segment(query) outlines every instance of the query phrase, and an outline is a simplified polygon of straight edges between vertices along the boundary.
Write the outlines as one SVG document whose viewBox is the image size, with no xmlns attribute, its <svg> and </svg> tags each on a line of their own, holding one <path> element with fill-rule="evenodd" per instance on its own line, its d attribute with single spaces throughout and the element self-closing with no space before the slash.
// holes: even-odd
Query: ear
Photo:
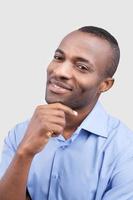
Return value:
<svg viewBox="0 0 133 200">
<path fill-rule="evenodd" d="M 114 83 L 114 79 L 112 78 L 106 78 L 106 79 L 102 81 L 99 88 L 99 92 L 101 93 L 107 91 L 112 87 Z"/>
</svg>

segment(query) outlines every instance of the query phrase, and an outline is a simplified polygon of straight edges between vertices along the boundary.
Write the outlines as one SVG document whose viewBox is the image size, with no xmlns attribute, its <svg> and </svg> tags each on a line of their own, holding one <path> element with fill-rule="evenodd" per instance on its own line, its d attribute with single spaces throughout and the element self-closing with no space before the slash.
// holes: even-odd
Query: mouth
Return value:
<svg viewBox="0 0 133 200">
<path fill-rule="evenodd" d="M 52 92 L 58 94 L 64 94 L 68 92 L 72 91 L 72 87 L 69 85 L 63 82 L 52 79 L 51 78 L 48 82 L 48 89 Z"/>
</svg>

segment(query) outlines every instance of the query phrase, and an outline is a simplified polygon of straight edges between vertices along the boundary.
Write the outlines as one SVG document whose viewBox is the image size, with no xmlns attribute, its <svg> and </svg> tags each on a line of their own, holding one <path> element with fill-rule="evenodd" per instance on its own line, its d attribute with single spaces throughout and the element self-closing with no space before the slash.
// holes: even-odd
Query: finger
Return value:
<svg viewBox="0 0 133 200">
<path fill-rule="evenodd" d="M 55 116 L 57 117 L 53 116 L 55 117 L 51 116 L 51 118 L 50 116 L 48 120 L 46 117 L 42 117 L 44 118 L 42 119 L 45 125 L 46 119 L 48 123 L 52 125 L 53 124 L 59 125 L 65 127 L 66 123 L 66 122 L 65 118 L 59 117 L 61 116 Z"/>
<path fill-rule="evenodd" d="M 78 114 L 78 112 L 63 104 L 59 103 L 53 103 L 55 104 L 50 104 L 52 108 L 53 108 L 57 109 L 62 110 L 67 114 L 77 116 Z"/>
<path fill-rule="evenodd" d="M 64 127 L 61 126 L 56 124 L 52 125 L 49 126 L 49 130 L 47 132 L 45 132 L 45 135 L 49 136 L 51 134 L 51 137 L 52 135 L 54 136 L 54 135 L 59 135 L 59 134 L 62 134 L 64 130 Z M 50 133 L 48 133 L 49 131 Z M 51 133 L 52 133 L 52 134 Z M 48 135 L 47 134 L 48 134 Z"/>
<path fill-rule="evenodd" d="M 65 118 L 65 112 L 62 110 L 57 109 L 59 110 L 51 108 L 49 108 L 47 109 L 42 109 L 39 113 L 39 115 L 43 117 L 44 116 L 46 116 L 48 118 L 52 116 L 57 116 L 58 117 Z"/>
</svg>

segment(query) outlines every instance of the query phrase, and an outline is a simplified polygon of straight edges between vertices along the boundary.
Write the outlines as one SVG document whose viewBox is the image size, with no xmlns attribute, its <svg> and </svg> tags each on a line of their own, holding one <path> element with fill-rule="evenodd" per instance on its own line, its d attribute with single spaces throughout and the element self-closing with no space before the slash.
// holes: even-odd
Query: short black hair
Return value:
<svg viewBox="0 0 133 200">
<path fill-rule="evenodd" d="M 105 73 L 106 76 L 111 77 L 113 76 L 118 66 L 120 58 L 120 49 L 117 41 L 115 37 L 107 31 L 105 29 L 93 26 L 85 26 L 80 28 L 77 30 L 82 32 L 89 33 L 90 33 L 100 38 L 107 40 L 112 48 L 112 53 L 113 55 L 111 61 L 107 67 Z"/>
</svg>

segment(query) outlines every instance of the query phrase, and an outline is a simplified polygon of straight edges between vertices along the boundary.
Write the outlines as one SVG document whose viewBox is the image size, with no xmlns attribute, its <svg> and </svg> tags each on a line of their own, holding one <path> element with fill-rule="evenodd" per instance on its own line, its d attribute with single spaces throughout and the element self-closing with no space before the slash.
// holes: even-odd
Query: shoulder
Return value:
<svg viewBox="0 0 133 200">
<path fill-rule="evenodd" d="M 115 152 L 117 152 L 117 153 L 126 151 L 126 152 L 130 149 L 132 149 L 132 153 L 133 151 L 133 131 L 128 128 L 123 122 L 116 118 L 109 115 L 108 116 L 108 128 L 107 133 L 108 131 L 108 136 L 106 140 L 106 144 L 107 144 L 109 148 L 114 148 Z"/>
<path fill-rule="evenodd" d="M 114 135 L 117 138 L 122 141 L 126 139 L 126 141 L 129 141 L 127 142 L 132 141 L 133 143 L 133 131 L 127 127 L 127 125 L 120 120 L 116 118 L 109 115 L 108 116 L 108 136 L 110 137 Z"/>
<path fill-rule="evenodd" d="M 11 144 L 16 149 L 19 144 L 24 136 L 25 133 L 28 126 L 30 120 L 26 120 L 22 122 L 15 125 L 9 132 L 6 138 L 5 139 L 5 143 L 7 144 Z"/>
</svg>

